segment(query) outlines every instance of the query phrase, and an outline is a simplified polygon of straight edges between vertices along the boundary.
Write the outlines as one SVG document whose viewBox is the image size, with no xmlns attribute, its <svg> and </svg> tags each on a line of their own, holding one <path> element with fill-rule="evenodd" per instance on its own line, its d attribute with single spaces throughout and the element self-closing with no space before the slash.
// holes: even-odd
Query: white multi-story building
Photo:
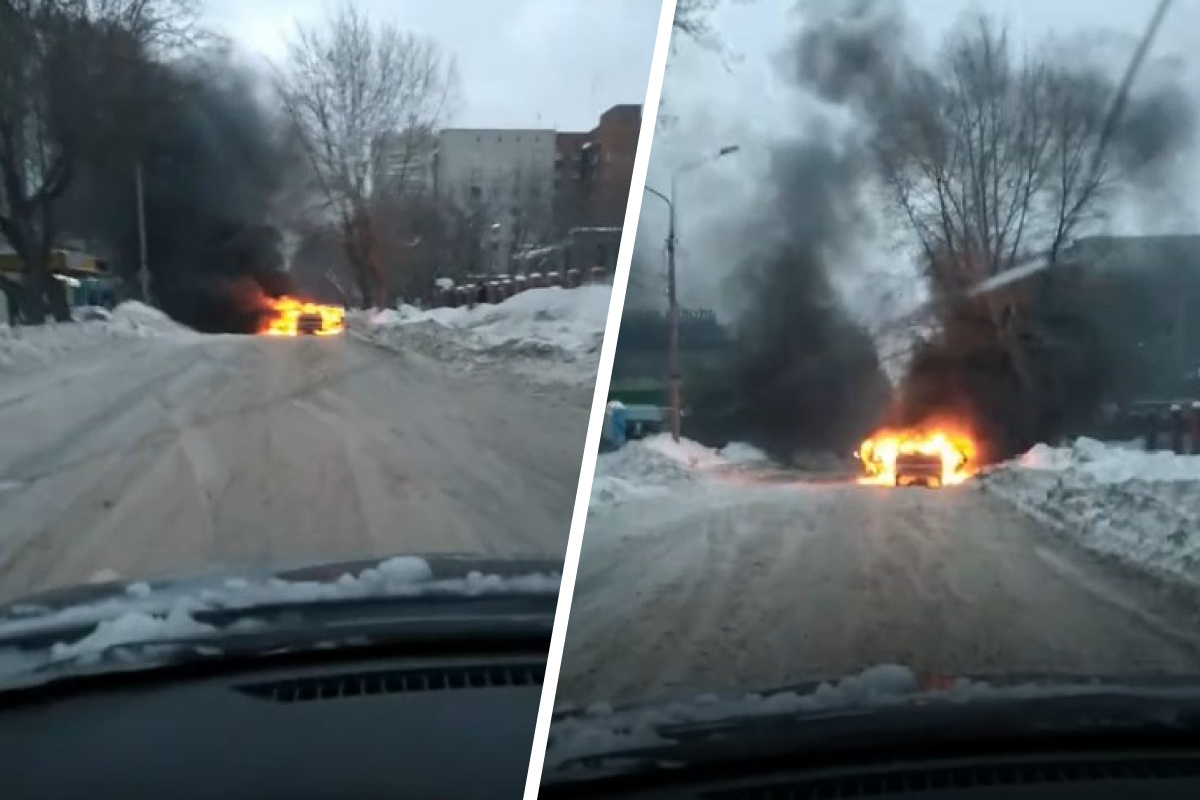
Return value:
<svg viewBox="0 0 1200 800">
<path fill-rule="evenodd" d="M 439 132 L 435 173 L 437 191 L 467 213 L 480 216 L 490 235 L 485 245 L 489 250 L 487 260 L 494 271 L 504 272 L 514 251 L 545 242 L 552 230 L 556 135 L 553 129 L 447 129 Z"/>
<path fill-rule="evenodd" d="M 389 191 L 396 191 L 407 196 L 432 192 L 436 181 L 437 135 L 428 129 L 410 128 L 384 135 L 377 143 L 374 180 L 377 188 Z"/>
</svg>

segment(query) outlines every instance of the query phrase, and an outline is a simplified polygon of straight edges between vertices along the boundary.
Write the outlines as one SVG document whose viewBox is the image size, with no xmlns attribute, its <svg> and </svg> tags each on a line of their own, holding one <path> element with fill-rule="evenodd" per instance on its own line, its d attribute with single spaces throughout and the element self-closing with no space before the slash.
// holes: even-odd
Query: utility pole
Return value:
<svg viewBox="0 0 1200 800">
<path fill-rule="evenodd" d="M 649 186 L 644 186 L 644 190 L 664 201 L 669 208 L 669 223 L 667 240 L 668 268 L 667 282 L 668 302 L 668 396 L 671 434 L 674 441 L 680 440 L 682 408 L 681 385 L 682 380 L 679 347 L 679 310 L 677 298 L 676 259 L 677 242 L 676 203 L 678 178 L 684 173 L 722 157 L 736 152 L 741 148 L 737 145 L 722 147 L 717 153 L 681 167 L 673 173 L 669 197 Z"/>
<path fill-rule="evenodd" d="M 679 442 L 681 427 L 681 379 L 679 357 L 679 309 L 677 300 L 676 265 L 676 237 L 675 184 L 672 180 L 671 202 L 669 202 L 669 228 L 667 242 L 668 266 L 668 326 L 669 330 L 668 353 L 668 385 L 671 432 L 674 441 Z"/>
<path fill-rule="evenodd" d="M 150 291 L 149 287 L 150 279 L 148 268 L 144 198 L 142 166 L 140 158 L 135 166 L 135 171 L 140 259 L 139 276 L 140 280 L 141 298 L 143 302 L 149 304 L 150 300 Z"/>
</svg>

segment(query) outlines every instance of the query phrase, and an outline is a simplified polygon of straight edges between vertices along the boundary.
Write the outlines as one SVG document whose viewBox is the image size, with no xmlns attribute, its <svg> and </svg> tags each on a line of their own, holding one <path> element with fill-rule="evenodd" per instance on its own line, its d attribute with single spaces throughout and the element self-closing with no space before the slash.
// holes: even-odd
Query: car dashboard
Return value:
<svg viewBox="0 0 1200 800">
<path fill-rule="evenodd" d="M 143 674 L 102 690 L 43 692 L 35 699 L 0 698 L 0 766 L 4 799 L 117 797 L 124 799 L 350 798 L 451 797 L 464 799 L 522 796 L 544 674 L 545 651 L 527 651 L 502 655 L 371 659 L 247 670 L 165 681 Z"/>
</svg>

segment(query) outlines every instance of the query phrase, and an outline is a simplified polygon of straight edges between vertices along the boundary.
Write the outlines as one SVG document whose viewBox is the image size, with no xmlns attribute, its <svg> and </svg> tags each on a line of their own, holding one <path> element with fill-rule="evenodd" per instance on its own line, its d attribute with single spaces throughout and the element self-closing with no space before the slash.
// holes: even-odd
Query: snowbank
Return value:
<svg viewBox="0 0 1200 800">
<path fill-rule="evenodd" d="M 649 439 L 631 441 L 619 450 L 598 456 L 590 496 L 589 515 L 601 512 L 620 504 L 637 500 L 651 499 L 686 490 L 694 486 L 696 478 L 693 468 L 684 461 L 662 452 L 656 445 L 657 436 Z"/>
<path fill-rule="evenodd" d="M 642 440 L 645 447 L 666 458 L 683 465 L 696 469 L 710 468 L 721 466 L 725 464 L 718 451 L 682 437 L 677 443 L 668 434 L 658 434 Z"/>
<path fill-rule="evenodd" d="M 533 370 L 544 371 L 547 363 L 567 364 L 571 369 L 557 371 L 552 377 L 575 383 L 594 384 L 609 307 L 611 287 L 607 285 L 589 285 L 572 289 L 554 287 L 531 289 L 497 304 L 423 310 L 405 305 L 355 319 L 354 332 L 386 347 L 415 346 L 442 360 L 501 361 L 508 363 L 524 360 L 534 362 Z"/>
<path fill-rule="evenodd" d="M 606 325 L 612 288 L 607 285 L 590 285 L 572 289 L 552 287 L 528 290 L 496 305 L 484 305 L 473 308 L 435 309 L 426 313 L 439 324 L 468 330 L 488 349 L 515 346 L 545 347 L 575 355 L 598 353 Z"/>
<path fill-rule="evenodd" d="M 367 314 L 366 321 L 369 325 L 379 328 L 390 328 L 410 323 L 423 321 L 426 317 L 426 312 L 414 306 L 402 305 L 396 309 L 386 309 L 376 312 L 358 312 Z"/>
<path fill-rule="evenodd" d="M 746 465 L 762 464 L 770 462 L 770 458 L 765 452 L 749 444 L 735 442 L 727 445 L 718 452 L 720 456 L 726 463 Z"/>
<path fill-rule="evenodd" d="M 1019 458 L 985 472 L 979 485 L 1096 550 L 1191 582 L 1200 582 L 1200 456 L 1182 456 L 1167 452 L 1151 452 L 1081 438 L 1068 447 L 1055 448 L 1040 444 Z"/>
<path fill-rule="evenodd" d="M 756 448 L 740 443 L 731 443 L 719 451 L 684 438 L 676 443 L 668 434 L 659 434 L 628 443 L 619 450 L 597 456 L 588 514 L 602 511 L 626 502 L 659 497 L 692 489 L 710 472 L 726 467 L 768 462 L 767 456 Z"/>
<path fill-rule="evenodd" d="M 1037 445 L 1019 459 L 1017 465 L 1029 469 L 1060 472 L 1070 470 L 1087 476 L 1102 484 L 1116 484 L 1138 479 L 1149 481 L 1200 481 L 1200 456 L 1181 456 L 1168 451 L 1146 451 L 1130 445 L 1114 445 L 1087 438 L 1080 438 L 1069 447 L 1054 448 L 1043 444 Z"/>
<path fill-rule="evenodd" d="M 75 316 L 80 321 L 66 324 L 50 323 L 40 326 L 23 326 L 15 328 L 0 324 L 0 370 L 25 370 L 51 363 L 69 354 L 108 344 L 114 339 L 125 340 L 155 337 L 190 337 L 199 335 L 175 322 L 162 312 L 137 301 L 129 301 L 118 306 L 111 312 L 94 308 L 79 309 Z"/>
</svg>

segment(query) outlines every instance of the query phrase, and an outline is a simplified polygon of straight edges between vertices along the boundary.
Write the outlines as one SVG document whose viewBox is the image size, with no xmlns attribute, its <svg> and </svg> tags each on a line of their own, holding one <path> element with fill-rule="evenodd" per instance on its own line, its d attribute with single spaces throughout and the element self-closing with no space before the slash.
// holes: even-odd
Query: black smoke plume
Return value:
<svg viewBox="0 0 1200 800">
<path fill-rule="evenodd" d="M 824 127 L 813 125 L 802 140 L 775 149 L 771 155 L 769 186 L 755 212 L 755 223 L 746 227 L 745 242 L 756 242 L 738 264 L 731 280 L 731 289 L 742 297 L 744 307 L 737 324 L 737 348 L 729 378 L 711 375 L 697 391 L 694 427 L 706 439 L 745 439 L 784 459 L 803 451 L 849 452 L 888 406 L 889 388 L 868 333 L 853 321 L 832 286 L 829 269 L 851 257 L 856 234 L 864 220 L 859 188 L 863 161 L 853 144 L 839 142 Z"/>
<path fill-rule="evenodd" d="M 147 251 L 154 301 L 176 320 L 202 331 L 251 333 L 258 329 L 264 297 L 291 291 L 281 254 L 281 233 L 273 223 L 276 199 L 298 167 L 284 127 L 263 100 L 259 78 L 238 64 L 228 52 L 207 52 L 180 64 L 165 65 L 145 56 L 136 66 L 134 97 L 141 112 L 115 124 L 115 135 L 84 157 L 65 206 L 64 225 L 103 252 L 130 287 L 137 287 L 140 256 L 136 209 L 135 172 L 141 162 L 146 210 Z"/>
<path fill-rule="evenodd" d="M 833 269 L 854 269 L 855 246 L 870 222 L 861 191 L 868 167 L 863 143 L 842 135 L 817 117 L 797 126 L 797 137 L 772 149 L 762 198 L 751 211 L 755 222 L 747 226 L 742 239 L 753 243 L 734 269 L 728 288 L 743 303 L 737 324 L 738 346 L 731 369 L 707 375 L 692 396 L 696 407 L 692 427 L 699 437 L 715 440 L 737 438 L 749 441 L 784 459 L 805 451 L 849 453 L 880 420 L 890 405 L 890 388 L 869 333 L 854 320 L 832 284 Z M 818 71 L 830 92 L 857 93 L 877 84 L 869 76 L 885 73 L 887 42 L 846 41 L 840 51 L 829 55 L 801 37 L 789 47 L 780 65 L 783 75 L 792 83 L 804 83 L 797 74 Z M 881 40 L 892 36 L 889 31 L 878 31 Z"/>
<path fill-rule="evenodd" d="M 916 424 L 949 417 L 966 422 L 983 439 L 982 446 L 989 459 L 1001 458 L 1075 430 L 1092 419 L 1104 398 L 1113 360 L 1102 346 L 1104 321 L 1088 314 L 1086 294 L 1077 269 L 1055 268 L 1038 273 L 999 301 L 993 296 L 966 296 L 962 282 L 963 271 L 934 262 L 923 265 L 930 297 L 934 298 L 935 333 L 918 342 L 888 422 Z M 901 4 L 893 0 L 855 0 L 835 7 L 801 4 L 806 16 L 787 53 L 787 71 L 799 88 L 854 111 L 862 122 L 865 144 L 859 154 L 864 171 L 876 168 L 875 153 L 898 118 L 921 125 L 931 124 L 919 109 L 906 106 L 908 89 L 943 80 L 944 62 L 918 63 L 909 53 L 908 27 Z M 1103 135 L 1113 167 L 1115 196 L 1182 152 L 1192 140 L 1195 111 L 1178 85 L 1149 85 L 1125 99 L 1120 116 L 1106 121 Z M 1071 97 L 1096 99 L 1095 118 L 1105 115 L 1122 78 L 1081 63 L 1061 63 L 1053 52 L 1039 53 Z M 802 208 L 816 197 L 818 210 L 826 205 L 807 178 L 794 208 Z M 964 253 L 950 253 L 950 261 L 961 263 Z M 853 234 L 834 225 L 837 238 Z M 853 194 L 853 180 L 839 184 Z"/>
</svg>

